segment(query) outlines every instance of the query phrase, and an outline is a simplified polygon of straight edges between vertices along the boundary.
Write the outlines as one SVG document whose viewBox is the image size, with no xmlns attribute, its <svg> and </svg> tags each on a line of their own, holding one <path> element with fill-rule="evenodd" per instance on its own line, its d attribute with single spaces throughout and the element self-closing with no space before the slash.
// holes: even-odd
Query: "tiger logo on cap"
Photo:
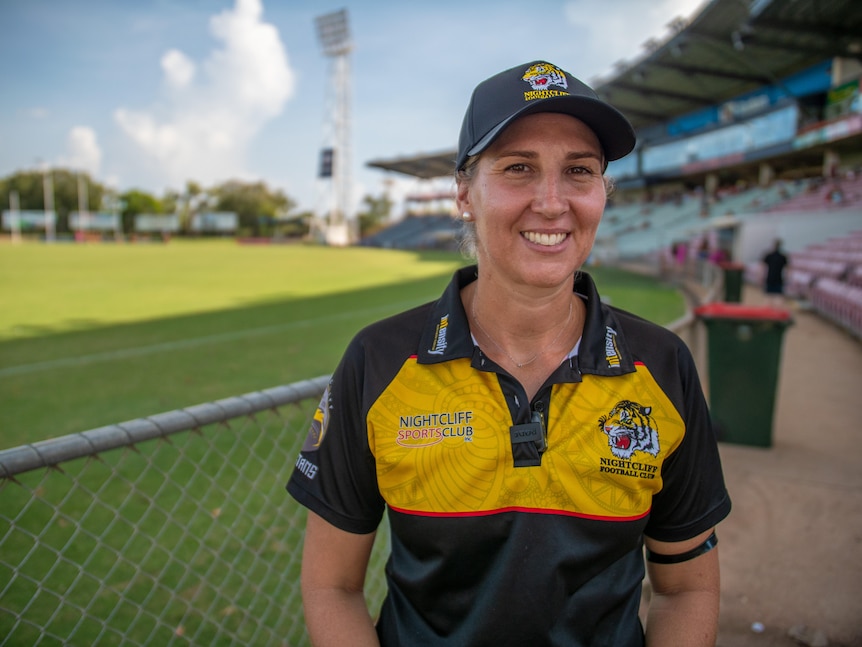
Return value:
<svg viewBox="0 0 862 647">
<path fill-rule="evenodd" d="M 566 90 L 568 85 L 565 73 L 557 67 L 548 63 L 536 63 L 526 70 L 521 79 L 529 84 L 534 91 L 547 90 L 554 85 Z"/>
</svg>

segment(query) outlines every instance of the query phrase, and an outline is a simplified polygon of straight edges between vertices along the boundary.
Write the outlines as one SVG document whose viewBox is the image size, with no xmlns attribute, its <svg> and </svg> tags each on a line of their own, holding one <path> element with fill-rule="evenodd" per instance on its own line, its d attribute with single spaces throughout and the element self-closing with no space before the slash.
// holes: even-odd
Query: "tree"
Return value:
<svg viewBox="0 0 862 647">
<path fill-rule="evenodd" d="M 279 218 L 276 224 L 276 235 L 285 238 L 294 238 L 298 239 L 307 237 L 309 233 L 311 223 L 314 217 L 313 211 L 303 211 L 286 217 Z"/>
<path fill-rule="evenodd" d="M 49 169 L 44 172 L 37 170 L 21 171 L 0 180 L 0 204 L 4 210 L 9 208 L 11 191 L 17 191 L 19 198 L 19 207 L 23 210 L 41 210 L 45 208 L 44 178 L 46 173 L 50 174 L 52 182 L 54 209 L 58 216 L 57 231 L 69 231 L 68 222 L 68 213 L 79 210 L 79 175 L 86 186 L 88 211 L 97 211 L 107 190 L 102 184 L 91 179 L 88 174 L 64 169 Z"/>
<path fill-rule="evenodd" d="M 180 194 L 177 191 L 168 189 L 160 200 L 162 209 L 161 213 L 170 214 L 174 214 L 178 212 L 181 198 Z"/>
<path fill-rule="evenodd" d="M 296 206 L 295 202 L 278 189 L 272 193 L 264 182 L 246 183 L 236 180 L 231 180 L 215 187 L 209 191 L 216 199 L 216 210 L 238 213 L 240 229 L 255 236 L 272 235 L 275 221 L 277 217 L 286 215 Z"/>
<path fill-rule="evenodd" d="M 120 199 L 126 204 L 122 211 L 123 230 L 127 232 L 134 232 L 134 220 L 136 215 L 144 213 L 155 214 L 164 212 L 162 202 L 154 196 L 139 189 L 132 189 L 120 195 Z"/>
<path fill-rule="evenodd" d="M 360 233 L 360 237 L 364 237 L 374 233 L 384 226 L 385 221 L 389 219 L 392 206 L 392 202 L 386 193 L 376 198 L 367 194 L 363 199 L 363 203 L 367 209 L 358 213 L 358 218 Z"/>
</svg>

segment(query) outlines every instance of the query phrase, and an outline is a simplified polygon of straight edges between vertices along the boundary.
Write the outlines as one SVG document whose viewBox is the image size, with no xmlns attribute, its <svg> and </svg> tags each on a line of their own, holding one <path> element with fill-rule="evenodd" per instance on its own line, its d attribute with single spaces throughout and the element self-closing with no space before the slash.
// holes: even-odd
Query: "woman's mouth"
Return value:
<svg viewBox="0 0 862 647">
<path fill-rule="evenodd" d="M 526 240 L 532 243 L 547 247 L 558 245 L 564 241 L 568 234 L 564 233 L 543 233 L 526 231 L 521 234 Z"/>
</svg>

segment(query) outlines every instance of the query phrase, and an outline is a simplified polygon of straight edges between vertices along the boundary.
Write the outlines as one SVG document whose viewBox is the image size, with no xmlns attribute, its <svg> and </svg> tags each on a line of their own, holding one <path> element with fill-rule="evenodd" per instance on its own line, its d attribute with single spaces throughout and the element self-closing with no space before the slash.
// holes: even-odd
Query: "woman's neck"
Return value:
<svg viewBox="0 0 862 647">
<path fill-rule="evenodd" d="M 569 352 L 581 335 L 585 312 L 584 304 L 573 293 L 571 289 L 529 294 L 504 293 L 489 282 L 484 283 L 480 278 L 462 291 L 462 297 L 474 337 L 483 351 L 503 367 L 514 372 L 539 368 L 542 373 L 550 366 L 549 374 Z"/>
</svg>

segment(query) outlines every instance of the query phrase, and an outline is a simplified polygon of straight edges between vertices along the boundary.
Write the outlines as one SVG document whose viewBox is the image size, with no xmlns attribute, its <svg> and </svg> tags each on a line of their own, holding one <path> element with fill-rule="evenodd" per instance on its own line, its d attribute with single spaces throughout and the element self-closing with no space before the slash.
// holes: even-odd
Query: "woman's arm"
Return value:
<svg viewBox="0 0 862 647">
<path fill-rule="evenodd" d="M 720 581 L 718 551 L 716 546 L 709 551 L 691 559 L 677 563 L 661 564 L 648 561 L 647 565 L 652 593 L 646 625 L 647 645 L 653 647 L 682 645 L 694 647 L 711 647 L 715 645 L 718 626 Z M 660 542 L 645 537 L 646 549 L 661 555 L 675 555 L 687 552 L 703 544 L 714 530 L 709 530 L 685 542 Z"/>
<path fill-rule="evenodd" d="M 309 510 L 303 552 L 301 586 L 307 630 L 314 647 L 353 645 L 358 647 L 371 646 L 379 647 L 376 631 L 368 611 L 363 592 L 366 570 L 376 533 L 363 535 L 351 533 L 339 529 Z"/>
</svg>

